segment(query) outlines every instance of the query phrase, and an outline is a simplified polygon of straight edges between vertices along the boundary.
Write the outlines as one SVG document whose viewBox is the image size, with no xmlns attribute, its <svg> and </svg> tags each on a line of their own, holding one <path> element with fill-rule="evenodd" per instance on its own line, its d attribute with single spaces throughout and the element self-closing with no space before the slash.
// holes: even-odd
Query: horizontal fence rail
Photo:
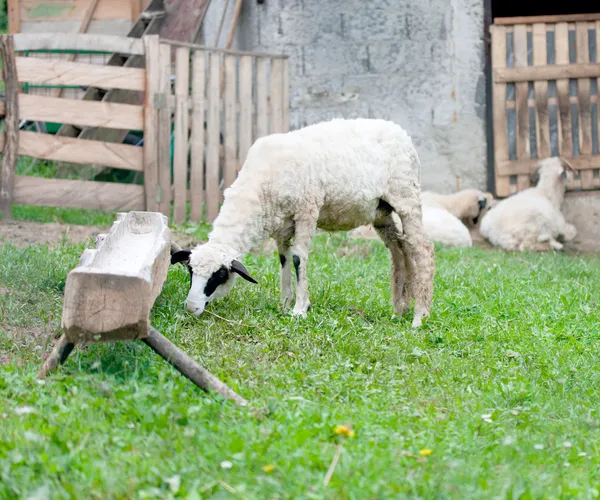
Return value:
<svg viewBox="0 0 600 500">
<path fill-rule="evenodd" d="M 559 155 L 569 160 L 577 171 L 575 178 L 567 188 L 571 190 L 588 190 L 600 188 L 600 172 L 598 87 L 600 72 L 598 48 L 600 44 L 600 19 L 585 16 L 568 18 L 573 22 L 562 21 L 558 18 L 537 19 L 518 18 L 516 25 L 499 18 L 490 28 L 492 39 L 493 118 L 496 192 L 498 196 L 506 196 L 530 187 L 530 175 L 537 168 L 539 159 Z"/>
<path fill-rule="evenodd" d="M 3 167 L 0 182 L 0 211 L 9 216 L 11 203 L 109 210 L 144 210 L 159 211 L 179 222 L 189 216 L 192 221 L 213 221 L 218 213 L 224 190 L 234 181 L 252 144 L 258 137 L 289 130 L 289 97 L 288 60 L 286 56 L 229 51 L 170 41 L 161 41 L 156 34 L 138 40 L 115 36 L 79 34 L 21 34 L 0 36 L 3 61 L 3 76 L 6 86 L 5 100 L 0 102 L 0 115 L 4 117 L 5 133 L 0 133 Z M 83 166 L 89 165 L 143 174 L 143 185 L 58 178 L 52 179 L 15 174 L 16 155 Z M 145 68 L 115 66 L 44 56 L 53 51 L 131 54 L 145 57 Z M 144 98 L 131 101 L 81 100 L 66 92 L 60 97 L 44 91 L 58 86 L 81 93 L 83 88 L 128 92 Z M 25 121 L 38 124 L 51 123 L 82 128 L 91 133 L 82 138 L 19 129 L 19 124 Z M 123 132 L 143 131 L 143 139 L 136 145 L 122 143 Z"/>
</svg>

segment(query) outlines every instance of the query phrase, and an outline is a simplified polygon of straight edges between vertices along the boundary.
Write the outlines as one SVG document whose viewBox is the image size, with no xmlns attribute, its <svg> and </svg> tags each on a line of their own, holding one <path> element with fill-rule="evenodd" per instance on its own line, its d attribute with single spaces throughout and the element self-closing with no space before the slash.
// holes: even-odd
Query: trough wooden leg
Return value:
<svg viewBox="0 0 600 500">
<path fill-rule="evenodd" d="M 74 347 L 74 343 L 70 342 L 64 334 L 63 334 L 42 367 L 38 374 L 38 378 L 44 378 L 49 373 L 57 369 L 59 365 L 64 363 Z"/>
<path fill-rule="evenodd" d="M 248 402 L 204 368 L 197 363 L 184 352 L 172 343 L 158 331 L 151 326 L 148 337 L 142 339 L 151 349 L 162 357 L 181 373 L 203 390 L 207 392 L 213 391 L 221 395 L 226 399 L 230 399 L 240 406 L 247 406 Z"/>
</svg>

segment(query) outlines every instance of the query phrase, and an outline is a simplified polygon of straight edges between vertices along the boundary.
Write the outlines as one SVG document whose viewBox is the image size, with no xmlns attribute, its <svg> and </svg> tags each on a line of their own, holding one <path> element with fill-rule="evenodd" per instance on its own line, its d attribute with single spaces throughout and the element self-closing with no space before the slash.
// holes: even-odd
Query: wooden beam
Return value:
<svg viewBox="0 0 600 500">
<path fill-rule="evenodd" d="M 100 242 L 98 248 L 86 250 L 81 256 L 78 266 L 69 273 L 66 281 L 61 325 L 68 340 L 74 343 L 100 341 L 133 340 L 147 337 L 150 326 L 150 311 L 164 284 L 170 264 L 171 237 L 166 217 L 156 212 L 129 212 L 120 216 Z"/>
<path fill-rule="evenodd" d="M 158 149 L 158 112 L 154 102 L 159 90 L 160 66 L 160 47 L 158 34 L 144 37 L 144 42 L 146 46 L 146 86 L 148 90 L 145 97 L 144 115 L 144 185 L 146 196 L 146 206 L 148 211 L 158 211 L 159 197 L 158 170 L 159 166 Z"/>
<path fill-rule="evenodd" d="M 19 33 L 21 29 L 20 3 L 20 0 L 7 0 L 8 26 L 9 34 Z"/>
<path fill-rule="evenodd" d="M 90 165 L 98 165 L 135 171 L 143 171 L 143 148 L 130 145 L 78 139 L 34 132 L 20 131 L 18 153 L 19 155 L 54 161 L 62 161 L 72 163 Z M 3 132 L 0 136 L 0 150 L 5 146 L 5 136 Z"/>
<path fill-rule="evenodd" d="M 145 91 L 145 70 L 138 68 L 125 68 L 114 66 L 108 66 L 78 62 L 72 62 L 61 59 L 44 59 L 33 57 L 16 57 L 17 70 L 19 82 L 34 84 L 59 85 L 72 86 L 70 85 L 92 86 L 103 88 L 115 88 L 141 91 Z"/>
<path fill-rule="evenodd" d="M 578 64 L 562 64 L 538 66 L 533 66 L 517 68 L 498 68 L 493 71 L 494 82 L 499 83 L 554 80 L 564 78 L 578 79 L 579 78 L 595 78 L 600 77 L 600 65 L 596 63 L 582 63 Z"/>
<path fill-rule="evenodd" d="M 15 176 L 14 203 L 30 205 L 105 210 L 145 210 L 144 190 L 143 186 L 130 184 L 59 179 L 50 179 L 26 176 Z"/>
<path fill-rule="evenodd" d="M 570 22 L 593 21 L 600 20 L 600 13 L 587 13 L 583 14 L 557 15 L 527 16 L 510 17 L 500 18 L 494 18 L 493 25 L 510 25 L 523 24 L 546 23 Z"/>
<path fill-rule="evenodd" d="M 66 123 L 86 127 L 101 127 L 131 130 L 143 130 L 144 126 L 143 107 L 135 105 L 104 102 L 99 102 L 60 98 L 28 94 L 19 94 L 20 106 L 20 119 L 36 121 Z"/>
<path fill-rule="evenodd" d="M 197 363 L 180 349 L 172 343 L 151 326 L 148 336 L 142 340 L 153 350 L 185 376 L 206 392 L 215 392 L 225 398 L 233 401 L 239 406 L 247 406 L 248 402 L 234 391 Z"/>
<path fill-rule="evenodd" d="M 14 51 L 13 38 L 9 35 L 2 35 L 0 39 L 0 51 L 2 55 L 2 72 L 5 85 L 5 138 L 2 157 L 2 168 L 0 172 L 0 216 L 6 219 L 12 218 L 12 207 L 14 194 L 15 172 L 19 146 L 19 109 L 17 72 Z"/>
<path fill-rule="evenodd" d="M 88 5 L 81 20 L 78 31 L 80 33 L 84 33 L 87 31 L 95 11 L 98 4 L 99 0 L 88 0 Z M 59 97 L 61 96 L 64 89 L 62 88 L 57 88 L 53 93 L 54 96 Z M 72 53 L 67 56 L 67 61 L 75 61 L 76 53 Z"/>
<path fill-rule="evenodd" d="M 496 167 L 497 175 L 507 176 L 525 174 L 532 174 L 539 166 L 539 159 L 521 159 L 517 160 L 509 160 L 499 163 Z M 600 169 L 600 155 L 587 155 L 586 156 L 566 157 L 575 170 L 589 170 Z"/>
<path fill-rule="evenodd" d="M 35 34 L 24 34 L 21 33 L 13 35 L 14 39 L 15 50 L 19 52 L 24 51 L 57 50 L 92 51 L 127 54 L 134 55 L 144 55 L 144 45 L 142 39 L 114 35 L 53 33 Z"/>
</svg>

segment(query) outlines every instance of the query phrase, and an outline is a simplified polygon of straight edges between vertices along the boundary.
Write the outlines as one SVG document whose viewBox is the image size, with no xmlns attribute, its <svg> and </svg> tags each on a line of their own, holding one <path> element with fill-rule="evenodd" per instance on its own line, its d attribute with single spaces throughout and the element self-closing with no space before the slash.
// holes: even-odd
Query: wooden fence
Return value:
<svg viewBox="0 0 600 500">
<path fill-rule="evenodd" d="M 286 57 L 266 54 L 240 53 L 160 40 L 156 34 L 143 39 L 98 35 L 19 35 L 1 37 L 6 96 L 0 114 L 4 116 L 5 132 L 0 138 L 3 154 L 0 178 L 0 213 L 10 216 L 12 204 L 23 204 L 125 211 L 142 210 L 159 211 L 179 222 L 185 219 L 189 200 L 191 221 L 214 220 L 218 212 L 223 190 L 233 182 L 253 141 L 264 134 L 288 130 L 289 120 L 288 73 Z M 144 173 L 144 185 L 24 176 L 14 176 L 17 155 L 85 165 L 90 164 Z M 41 83 L 53 85 L 78 85 L 106 89 L 121 89 L 145 93 L 144 105 L 71 99 L 19 93 L 21 83 Z M 143 146 L 74 138 L 19 130 L 19 120 L 61 123 L 85 127 L 144 131 Z M 97 65 L 78 62 L 37 58 L 31 53 L 44 50 L 93 50 L 145 56 L 146 69 Z M 27 51 L 30 57 L 18 55 Z"/>
<path fill-rule="evenodd" d="M 574 181 L 568 188 L 572 190 L 600 189 L 599 114 L 598 110 L 600 71 L 598 48 L 600 44 L 600 15 L 584 15 L 576 17 L 563 16 L 539 18 L 496 19 L 492 27 L 493 116 L 496 194 L 502 197 L 530 187 L 530 175 L 537 167 L 537 159 L 557 155 L 567 158 L 579 172 Z"/>
<path fill-rule="evenodd" d="M 288 57 L 213 49 L 172 41 L 162 41 L 160 45 L 160 61 L 157 65 L 161 72 L 158 95 L 168 94 L 166 98 L 154 103 L 159 116 L 158 135 L 160 170 L 158 174 L 160 191 L 156 208 L 164 213 L 172 199 L 174 220 L 179 223 L 186 218 L 186 201 L 190 200 L 190 219 L 194 221 L 202 220 L 205 205 L 207 221 L 213 221 L 218 213 L 223 191 L 234 181 L 249 148 L 256 139 L 270 133 L 285 132 L 289 129 Z M 172 189 L 169 189 L 169 172 L 165 169 L 169 164 L 168 136 L 172 129 L 174 135 Z M 172 88 L 168 79 L 171 74 L 175 75 Z M 170 69 L 174 61 L 174 72 Z"/>
</svg>

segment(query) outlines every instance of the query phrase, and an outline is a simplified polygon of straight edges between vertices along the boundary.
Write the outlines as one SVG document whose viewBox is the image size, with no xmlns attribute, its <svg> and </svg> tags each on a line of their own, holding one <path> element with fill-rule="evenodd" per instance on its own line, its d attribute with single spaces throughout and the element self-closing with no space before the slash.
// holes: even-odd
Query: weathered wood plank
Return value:
<svg viewBox="0 0 600 500">
<path fill-rule="evenodd" d="M 135 171 L 143 171 L 143 148 L 125 144 L 110 143 L 72 138 L 26 131 L 20 131 L 18 154 L 45 160 L 69 162 L 70 163 L 98 165 Z M 0 136 L 0 150 L 5 146 L 5 136 L 2 132 Z"/>
<path fill-rule="evenodd" d="M 556 83 L 559 105 L 560 128 L 561 132 L 559 135 L 560 139 L 559 151 L 562 156 L 567 157 L 572 157 L 572 127 L 569 97 L 569 79 L 558 79 Z M 555 29 L 555 58 L 556 64 L 569 64 L 569 50 L 568 27 L 567 22 L 561 22 L 556 24 Z"/>
<path fill-rule="evenodd" d="M 219 109 L 220 93 L 220 54 L 215 52 L 211 52 L 209 58 L 208 108 L 207 119 L 207 142 L 206 165 L 207 222 L 213 222 L 217 216 L 219 211 L 219 161 L 220 115 Z"/>
<path fill-rule="evenodd" d="M 160 58 L 159 93 L 159 98 L 160 104 L 158 114 L 158 176 L 160 201 L 158 210 L 168 218 L 171 213 L 172 188 L 171 169 L 171 123 L 172 119 L 171 112 L 171 107 L 169 101 L 171 97 L 171 47 L 164 44 L 160 44 L 159 54 Z"/>
<path fill-rule="evenodd" d="M 262 137 L 268 134 L 268 126 L 267 119 L 269 111 L 269 105 L 267 99 L 267 84 L 268 80 L 267 69 L 267 59 L 264 57 L 258 57 L 256 60 L 256 135 L 255 139 Z"/>
<path fill-rule="evenodd" d="M 525 159 L 523 160 L 507 160 L 496 165 L 496 174 L 502 176 L 519 175 L 524 174 L 528 175 L 535 172 L 539 165 L 539 159 Z M 567 158 L 570 164 L 577 170 L 594 172 L 592 171 L 600 168 L 600 155 L 588 155 L 586 156 L 579 156 Z"/>
<path fill-rule="evenodd" d="M 192 113 L 191 168 L 190 179 L 191 203 L 190 218 L 193 221 L 201 221 L 203 217 L 204 191 L 204 150 L 205 142 L 204 138 L 205 92 L 205 51 L 193 51 L 192 80 Z"/>
<path fill-rule="evenodd" d="M 2 73 L 5 84 L 5 111 L 4 115 L 5 133 L 5 139 L 2 151 L 2 168 L 0 172 L 0 216 L 6 219 L 12 218 L 12 207 L 14 195 L 15 173 L 19 144 L 19 117 L 20 113 L 19 92 L 13 41 L 12 37 L 8 35 L 1 35 L 0 40 L 0 51 L 2 58 Z"/>
<path fill-rule="evenodd" d="M 289 84 L 289 60 L 286 58 L 282 60 L 282 108 L 282 132 L 288 132 L 290 127 L 290 107 Z"/>
<path fill-rule="evenodd" d="M 270 86 L 271 118 L 270 133 L 279 133 L 283 131 L 283 77 L 282 72 L 283 66 L 281 58 L 271 59 Z"/>
<path fill-rule="evenodd" d="M 529 67 L 513 68 L 502 68 L 493 71 L 493 79 L 495 83 L 521 82 L 532 81 L 542 81 L 553 80 L 563 78 L 593 78 L 600 77 L 600 67 L 594 63 L 562 64 L 558 65 L 547 65 L 545 63 Z M 541 27 L 544 26 L 544 33 L 546 25 L 540 24 L 533 27 L 538 26 L 538 30 L 541 34 Z"/>
<path fill-rule="evenodd" d="M 17 57 L 16 59 L 19 82 L 26 82 L 31 84 L 95 86 L 101 88 L 117 88 L 141 91 L 145 91 L 145 70 L 138 68 L 126 68 L 114 66 L 108 66 L 78 62 L 72 62 L 60 59 L 41 59 L 37 57 Z"/>
<path fill-rule="evenodd" d="M 146 54 L 146 81 L 145 85 L 148 90 L 145 97 L 144 112 L 144 181 L 146 209 L 150 211 L 158 211 L 159 199 L 158 170 L 158 111 L 155 107 L 154 98 L 158 91 L 160 74 L 160 52 L 159 37 L 156 35 L 151 35 L 144 38 Z"/>
<path fill-rule="evenodd" d="M 67 338 L 73 343 L 141 339 L 147 337 L 150 326 L 150 311 L 164 284 L 170 263 L 171 238 L 167 217 L 155 212 L 129 212 L 120 215 L 97 249 L 88 249 L 82 254 L 78 265 L 68 275 L 66 280 L 61 324 Z"/>
<path fill-rule="evenodd" d="M 224 55 L 224 82 L 225 86 L 224 99 L 224 105 L 225 109 L 224 118 L 224 154 L 225 158 L 224 175 L 224 188 L 228 187 L 234 182 L 238 170 L 237 149 L 237 124 L 235 107 L 236 99 L 236 56 L 228 55 Z"/>
<path fill-rule="evenodd" d="M 31 205 L 104 210 L 145 210 L 145 195 L 143 186 L 129 184 L 59 179 L 52 179 L 24 176 L 15 176 L 14 203 Z"/>
<path fill-rule="evenodd" d="M 74 34 L 66 33 L 48 33 L 30 34 L 18 33 L 13 35 L 14 39 L 15 51 L 63 50 L 86 51 L 94 51 L 135 55 L 144 55 L 144 44 L 142 39 L 113 35 L 87 34 L 81 33 Z"/>
<path fill-rule="evenodd" d="M 175 222 L 180 223 L 184 221 L 186 216 L 187 206 L 185 196 L 187 185 L 188 148 L 189 126 L 189 113 L 187 103 L 189 88 L 189 78 L 190 52 L 188 48 L 182 47 L 177 47 L 176 52 L 175 70 L 176 78 L 175 86 L 176 104 L 174 130 L 174 155 L 173 178 L 174 193 L 173 216 Z"/>
<path fill-rule="evenodd" d="M 21 25 L 20 0 L 7 0 L 8 27 L 10 34 L 19 33 L 21 29 Z"/>
<path fill-rule="evenodd" d="M 535 100 L 535 104 L 537 116 L 537 129 L 536 131 L 538 155 L 541 159 L 550 156 L 550 136 L 548 110 L 548 81 L 536 81 L 534 84 Z M 533 49 L 533 66 L 542 66 L 547 64 L 547 42 L 546 25 L 539 23 L 533 25 L 532 39 Z"/>
<path fill-rule="evenodd" d="M 143 106 L 105 102 L 85 101 L 27 94 L 19 94 L 20 119 L 36 121 L 66 123 L 86 127 L 101 127 L 131 130 L 144 130 L 144 119 Z"/>
<path fill-rule="evenodd" d="M 495 83 L 493 87 L 493 120 L 494 142 L 494 158 L 496 166 L 509 159 L 508 146 L 508 129 L 506 107 L 506 83 Z M 491 26 L 492 50 L 492 66 L 494 70 L 506 67 L 506 28 L 501 26 Z M 508 178 L 499 174 L 497 167 L 495 170 L 495 187 L 497 196 L 504 197 L 510 195 L 510 187 Z"/>
<path fill-rule="evenodd" d="M 239 139 L 239 145 L 240 169 L 245 161 L 248 150 L 252 143 L 253 132 L 252 105 L 252 56 L 241 56 L 239 64 L 239 94 L 240 106 L 239 129 L 240 138 Z"/>
<path fill-rule="evenodd" d="M 590 94 L 591 88 L 591 83 L 589 79 L 585 78 L 578 80 L 578 105 L 580 118 L 579 125 L 579 133 L 580 155 L 584 156 L 592 154 L 592 129 L 591 98 Z M 578 22 L 576 25 L 576 59 L 577 63 L 582 64 L 588 63 L 590 59 L 588 40 L 588 22 Z M 582 189 L 591 189 L 593 182 L 592 170 L 581 171 L 581 178 L 580 180 Z"/>
<path fill-rule="evenodd" d="M 517 129 L 516 140 L 516 153 L 518 159 L 524 159 L 530 157 L 529 115 L 528 100 L 528 82 L 520 82 L 515 84 L 516 102 Z M 525 67 L 528 65 L 527 54 L 527 34 L 525 25 L 514 25 L 513 39 L 515 67 Z M 528 179 L 518 178 L 518 185 L 520 191 L 523 185 L 528 185 Z"/>
</svg>

